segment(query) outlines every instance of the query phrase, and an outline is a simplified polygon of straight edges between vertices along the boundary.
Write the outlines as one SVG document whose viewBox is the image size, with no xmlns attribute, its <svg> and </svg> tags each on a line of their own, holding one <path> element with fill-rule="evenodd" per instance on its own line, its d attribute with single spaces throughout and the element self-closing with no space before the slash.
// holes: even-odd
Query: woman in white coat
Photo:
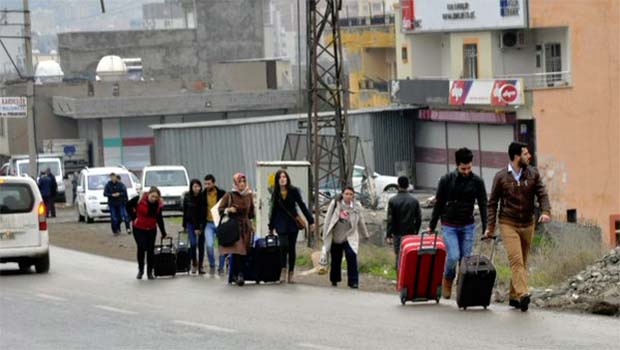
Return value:
<svg viewBox="0 0 620 350">
<path fill-rule="evenodd" d="M 347 282 L 349 287 L 356 289 L 359 285 L 359 277 L 357 259 L 359 244 L 359 238 L 361 233 L 367 240 L 369 236 L 364 219 L 361 213 L 361 209 L 359 205 L 355 203 L 354 198 L 355 193 L 353 188 L 349 186 L 344 189 L 341 196 L 339 196 L 331 202 L 327 212 L 323 231 L 324 251 L 329 252 L 331 256 L 330 279 L 332 286 L 337 286 L 337 283 L 341 281 L 341 265 L 344 252 L 347 263 Z"/>
</svg>

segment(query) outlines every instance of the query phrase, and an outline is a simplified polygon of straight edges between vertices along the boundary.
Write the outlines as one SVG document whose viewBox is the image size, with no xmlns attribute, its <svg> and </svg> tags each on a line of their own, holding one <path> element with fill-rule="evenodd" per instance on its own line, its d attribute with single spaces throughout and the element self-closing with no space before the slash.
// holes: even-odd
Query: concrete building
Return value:
<svg viewBox="0 0 620 350">
<path fill-rule="evenodd" d="M 67 79 L 82 78 L 94 80 L 96 66 L 102 57 L 109 55 L 131 58 L 141 58 L 144 69 L 143 74 L 144 79 L 187 79 L 202 80 L 208 82 L 212 81 L 212 68 L 215 63 L 225 60 L 263 57 L 263 41 L 262 0 L 232 0 L 228 1 L 196 1 L 196 29 L 112 31 L 108 32 L 80 32 L 59 34 L 58 42 L 61 65 Z"/>
<path fill-rule="evenodd" d="M 425 167 L 434 175 L 427 180 L 429 186 L 445 167 L 431 164 L 450 156 L 454 147 L 467 146 L 477 150 L 476 158 L 482 158 L 480 169 L 488 187 L 494 170 L 504 166 L 509 161 L 502 140 L 517 139 L 528 143 L 536 156 L 536 162 L 548 186 L 556 219 L 565 219 L 567 209 L 577 209 L 582 219 L 598 224 L 604 231 L 604 243 L 615 244 L 615 219 L 620 212 L 620 159 L 617 141 L 620 133 L 617 100 L 609 94 L 618 88 L 618 3 L 614 1 L 576 2 L 530 0 L 526 1 L 489 1 L 475 0 L 459 3 L 442 0 L 405 0 L 398 7 L 396 38 L 398 80 L 393 84 L 392 94 L 395 101 L 429 106 L 428 111 L 420 114 L 430 120 L 426 134 L 437 134 L 428 145 L 416 145 L 417 167 Z M 607 124 L 591 122 L 593 115 L 606 116 Z M 488 120 L 500 121 L 501 126 L 488 130 Z M 451 136 L 464 135 L 468 132 L 472 135 L 466 139 L 451 141 Z M 491 150 L 484 148 L 489 139 L 497 141 Z M 434 150 L 443 149 L 441 157 L 430 157 Z M 592 64 L 592 52 L 606 52 L 596 56 L 598 61 Z M 428 164 L 420 164 L 425 158 Z"/>
<path fill-rule="evenodd" d="M 194 13 L 194 1 L 180 0 L 164 0 L 166 1 L 146 4 L 142 5 L 142 27 L 148 30 L 181 29 L 195 28 L 196 23 Z"/>
</svg>

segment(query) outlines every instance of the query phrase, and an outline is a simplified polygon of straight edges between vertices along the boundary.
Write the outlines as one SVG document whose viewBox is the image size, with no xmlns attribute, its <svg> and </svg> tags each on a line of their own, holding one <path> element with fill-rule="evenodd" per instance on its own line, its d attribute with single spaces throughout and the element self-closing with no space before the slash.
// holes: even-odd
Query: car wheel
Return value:
<svg viewBox="0 0 620 350">
<path fill-rule="evenodd" d="M 89 217 L 87 213 L 85 213 L 85 219 L 87 224 L 91 224 L 94 223 L 94 219 L 90 217 Z"/>
<path fill-rule="evenodd" d="M 48 253 L 38 259 L 35 263 L 35 268 L 36 272 L 40 274 L 48 272 L 50 267 L 49 253 Z"/>
<path fill-rule="evenodd" d="M 398 192 L 398 187 L 395 185 L 388 185 L 384 190 L 384 192 L 390 193 L 394 193 Z"/>
<path fill-rule="evenodd" d="M 20 262 L 18 263 L 20 272 L 25 273 L 29 272 L 32 264 L 29 262 Z"/>
<path fill-rule="evenodd" d="M 79 210 L 79 206 L 76 205 L 76 209 L 78 218 L 78 222 L 84 222 L 85 220 L 84 216 L 82 215 L 81 214 Z"/>
</svg>

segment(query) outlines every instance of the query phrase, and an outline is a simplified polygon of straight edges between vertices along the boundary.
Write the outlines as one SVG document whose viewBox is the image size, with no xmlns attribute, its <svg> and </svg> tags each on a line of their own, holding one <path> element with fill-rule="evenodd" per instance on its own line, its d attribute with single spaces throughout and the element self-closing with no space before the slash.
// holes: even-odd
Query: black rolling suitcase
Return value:
<svg viewBox="0 0 620 350">
<path fill-rule="evenodd" d="M 273 235 L 269 235 L 264 238 L 256 239 L 252 249 L 246 257 L 245 262 L 245 266 L 242 267 L 242 271 L 245 281 L 254 281 L 258 284 L 262 282 L 279 282 L 281 273 L 280 245 L 278 236 Z M 229 283 L 235 283 L 232 275 L 233 267 L 232 258 L 229 263 Z"/>
<path fill-rule="evenodd" d="M 154 274 L 156 277 L 167 276 L 175 276 L 177 271 L 176 254 L 176 249 L 173 242 L 173 238 L 169 238 L 163 239 L 162 237 L 160 244 L 155 246 L 154 256 L 153 260 L 154 268 Z M 164 241 L 168 241 L 168 244 L 164 244 Z"/>
<path fill-rule="evenodd" d="M 493 237 L 491 256 L 487 257 L 481 254 L 463 258 L 459 267 L 457 297 L 457 304 L 459 308 L 467 309 L 468 307 L 479 306 L 486 308 L 490 305 L 491 301 L 492 293 L 496 277 L 496 271 L 492 262 L 495 251 L 496 243 L 496 237 Z"/>
<path fill-rule="evenodd" d="M 279 237 L 274 235 L 267 235 L 266 237 L 255 240 L 255 246 L 253 250 L 253 263 L 258 282 L 276 282 L 280 281 L 282 265 L 281 264 L 281 255 Z"/>
<path fill-rule="evenodd" d="M 176 255 L 176 260 L 177 272 L 190 273 L 191 260 L 190 257 L 190 247 L 188 235 L 186 231 L 180 231 L 177 236 Z"/>
</svg>

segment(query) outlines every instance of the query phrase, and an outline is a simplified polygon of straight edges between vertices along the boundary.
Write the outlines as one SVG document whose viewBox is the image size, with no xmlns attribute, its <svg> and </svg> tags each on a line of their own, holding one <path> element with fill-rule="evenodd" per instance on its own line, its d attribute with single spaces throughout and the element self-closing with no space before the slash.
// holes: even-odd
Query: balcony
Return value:
<svg viewBox="0 0 620 350">
<path fill-rule="evenodd" d="M 498 79 L 523 79 L 525 89 L 528 90 L 552 88 L 563 87 L 567 87 L 571 85 L 571 71 L 561 71 L 559 72 L 536 73 L 526 74 L 518 74 L 502 75 L 495 77 Z"/>
<path fill-rule="evenodd" d="M 394 15 L 379 15 L 381 16 L 363 17 L 354 17 L 340 18 L 338 21 L 339 26 L 342 27 L 370 26 L 385 25 L 393 25 L 395 20 Z"/>
</svg>

